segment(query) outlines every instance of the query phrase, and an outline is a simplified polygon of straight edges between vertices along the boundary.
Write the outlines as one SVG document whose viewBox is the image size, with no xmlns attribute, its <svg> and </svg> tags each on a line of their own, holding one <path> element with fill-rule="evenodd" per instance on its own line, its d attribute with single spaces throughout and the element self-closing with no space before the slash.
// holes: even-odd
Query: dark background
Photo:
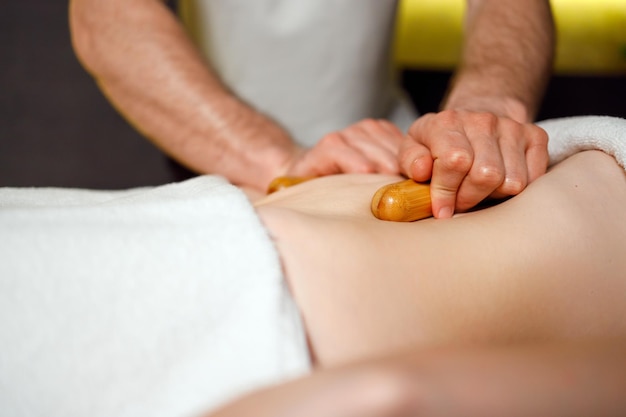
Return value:
<svg viewBox="0 0 626 417">
<path fill-rule="evenodd" d="M 171 169 L 171 163 L 127 124 L 107 102 L 77 61 L 71 48 L 67 20 L 67 2 L 56 0 L 26 0 L 21 2 L 5 2 L 0 20 L 0 186 L 54 186 L 114 189 L 166 183 L 178 179 Z M 626 77 L 556 76 L 552 80 L 538 119 L 586 114 L 603 114 L 626 117 Z M 403 73 L 403 83 L 422 113 L 435 110 L 444 92 L 450 73 L 412 70 Z"/>
</svg>

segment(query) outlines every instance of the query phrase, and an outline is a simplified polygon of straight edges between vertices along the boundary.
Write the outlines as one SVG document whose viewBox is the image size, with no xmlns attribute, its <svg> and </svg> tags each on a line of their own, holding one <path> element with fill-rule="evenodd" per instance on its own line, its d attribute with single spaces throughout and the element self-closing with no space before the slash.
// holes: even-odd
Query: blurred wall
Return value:
<svg viewBox="0 0 626 417">
<path fill-rule="evenodd" d="M 0 44 L 2 60 L 0 67 L 0 170 L 0 186 L 58 186 L 112 189 L 169 182 L 171 177 L 166 159 L 152 146 L 135 132 L 113 109 L 104 98 L 89 75 L 82 69 L 71 48 L 67 17 L 67 2 L 56 0 L 26 0 L 19 2 L 5 2 L 0 13 Z"/>
</svg>

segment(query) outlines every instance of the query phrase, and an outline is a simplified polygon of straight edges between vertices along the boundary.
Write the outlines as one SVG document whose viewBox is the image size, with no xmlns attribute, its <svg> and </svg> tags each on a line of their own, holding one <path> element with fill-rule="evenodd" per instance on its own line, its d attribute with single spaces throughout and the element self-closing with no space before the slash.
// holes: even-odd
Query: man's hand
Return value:
<svg viewBox="0 0 626 417">
<path fill-rule="evenodd" d="M 431 198 L 435 217 L 444 218 L 452 216 L 453 212 L 467 210 L 489 196 L 500 197 L 517 194 L 529 183 L 545 172 L 548 161 L 546 132 L 530 123 L 535 117 L 550 76 L 554 51 L 554 26 L 549 0 L 467 0 L 467 8 L 461 61 L 453 77 L 440 113 L 425 115 L 416 121 L 409 131 L 409 139 L 401 146 L 400 163 L 402 171 L 413 179 L 420 181 L 431 179 Z"/>
<path fill-rule="evenodd" d="M 547 135 L 541 128 L 529 123 L 520 123 L 510 118 L 498 116 L 490 113 L 447 110 L 436 114 L 430 113 L 419 118 L 411 127 L 407 139 L 402 143 L 399 159 L 402 172 L 417 181 L 431 181 L 431 196 L 434 216 L 438 218 L 449 218 L 456 211 L 468 210 L 489 196 L 498 198 L 518 194 L 531 182 L 546 172 L 548 162 Z"/>
<path fill-rule="evenodd" d="M 405 137 L 402 131 L 391 122 L 384 120 L 365 119 L 342 130 L 330 133 L 323 137 L 315 147 L 300 152 L 294 156 L 285 169 L 285 175 L 298 176 L 319 176 L 343 173 L 373 173 L 398 174 L 400 170 L 398 159 L 398 153 L 400 145 Z"/>
</svg>

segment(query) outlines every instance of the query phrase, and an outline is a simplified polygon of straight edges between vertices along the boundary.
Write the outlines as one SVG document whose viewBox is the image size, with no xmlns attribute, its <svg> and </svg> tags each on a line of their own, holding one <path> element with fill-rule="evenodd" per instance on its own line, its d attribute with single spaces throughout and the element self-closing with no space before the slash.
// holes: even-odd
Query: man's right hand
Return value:
<svg viewBox="0 0 626 417">
<path fill-rule="evenodd" d="M 399 148 L 405 136 L 401 130 L 392 123 L 386 120 L 364 119 L 344 129 L 327 134 L 312 148 L 299 151 L 287 164 L 282 175 L 297 176 L 320 176 L 344 173 L 373 173 L 398 174 L 400 170 L 398 159 Z"/>
</svg>

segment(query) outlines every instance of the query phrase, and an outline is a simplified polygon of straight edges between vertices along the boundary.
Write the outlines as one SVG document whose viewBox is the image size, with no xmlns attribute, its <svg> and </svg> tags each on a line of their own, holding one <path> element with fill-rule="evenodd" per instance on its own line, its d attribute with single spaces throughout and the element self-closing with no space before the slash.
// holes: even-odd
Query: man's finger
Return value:
<svg viewBox="0 0 626 417">
<path fill-rule="evenodd" d="M 476 123 L 468 124 L 465 129 L 474 155 L 471 167 L 457 192 L 456 209 L 460 211 L 464 211 L 474 206 L 487 197 L 503 183 L 505 178 L 505 167 L 499 143 L 499 137 L 500 133 L 497 127 L 497 118 L 480 117 L 476 119 Z"/>
<path fill-rule="evenodd" d="M 502 198 L 508 196 L 519 194 L 528 185 L 528 171 L 527 162 L 525 154 L 525 142 L 521 133 L 515 129 L 512 131 L 505 132 L 504 135 L 500 140 L 500 148 L 505 172 L 504 179 L 500 186 L 490 195 L 495 198 Z"/>
<path fill-rule="evenodd" d="M 416 181 L 424 182 L 430 180 L 433 172 L 433 159 L 429 149 L 423 145 L 415 142 L 411 139 L 407 137 L 401 146 L 398 158 L 401 172 L 408 177 L 413 179 Z"/>
<path fill-rule="evenodd" d="M 348 145 L 360 152 L 375 165 L 375 172 L 390 174 L 398 174 L 400 171 L 397 154 L 402 137 L 393 136 L 385 129 L 380 126 L 369 129 L 364 126 L 355 126 L 341 132 Z"/>
<path fill-rule="evenodd" d="M 371 161 L 358 150 L 348 145 L 343 137 L 340 133 L 336 132 L 326 136 L 314 147 L 305 152 L 303 156 L 297 161 L 293 165 L 287 174 L 302 176 L 316 176 L 329 175 L 341 173 L 368 173 L 375 172 L 376 168 L 375 164 Z"/>
<path fill-rule="evenodd" d="M 453 215 L 455 208 L 458 189 L 472 166 L 474 154 L 468 142 L 467 144 L 455 147 L 449 147 L 440 154 L 435 154 L 435 159 L 433 165 L 433 173 L 431 183 L 431 197 L 433 208 L 433 214 L 438 218 L 448 218 Z"/>
<path fill-rule="evenodd" d="M 549 155 L 547 150 L 548 136 L 545 130 L 535 125 L 531 126 L 532 131 L 530 140 L 526 152 L 526 161 L 528 169 L 528 183 L 533 181 L 545 173 L 547 169 L 549 161 Z"/>
<path fill-rule="evenodd" d="M 389 134 L 400 138 L 400 139 L 404 137 L 405 134 L 398 126 L 391 122 L 387 120 L 382 119 L 378 121 L 380 122 L 380 124 Z"/>
</svg>

